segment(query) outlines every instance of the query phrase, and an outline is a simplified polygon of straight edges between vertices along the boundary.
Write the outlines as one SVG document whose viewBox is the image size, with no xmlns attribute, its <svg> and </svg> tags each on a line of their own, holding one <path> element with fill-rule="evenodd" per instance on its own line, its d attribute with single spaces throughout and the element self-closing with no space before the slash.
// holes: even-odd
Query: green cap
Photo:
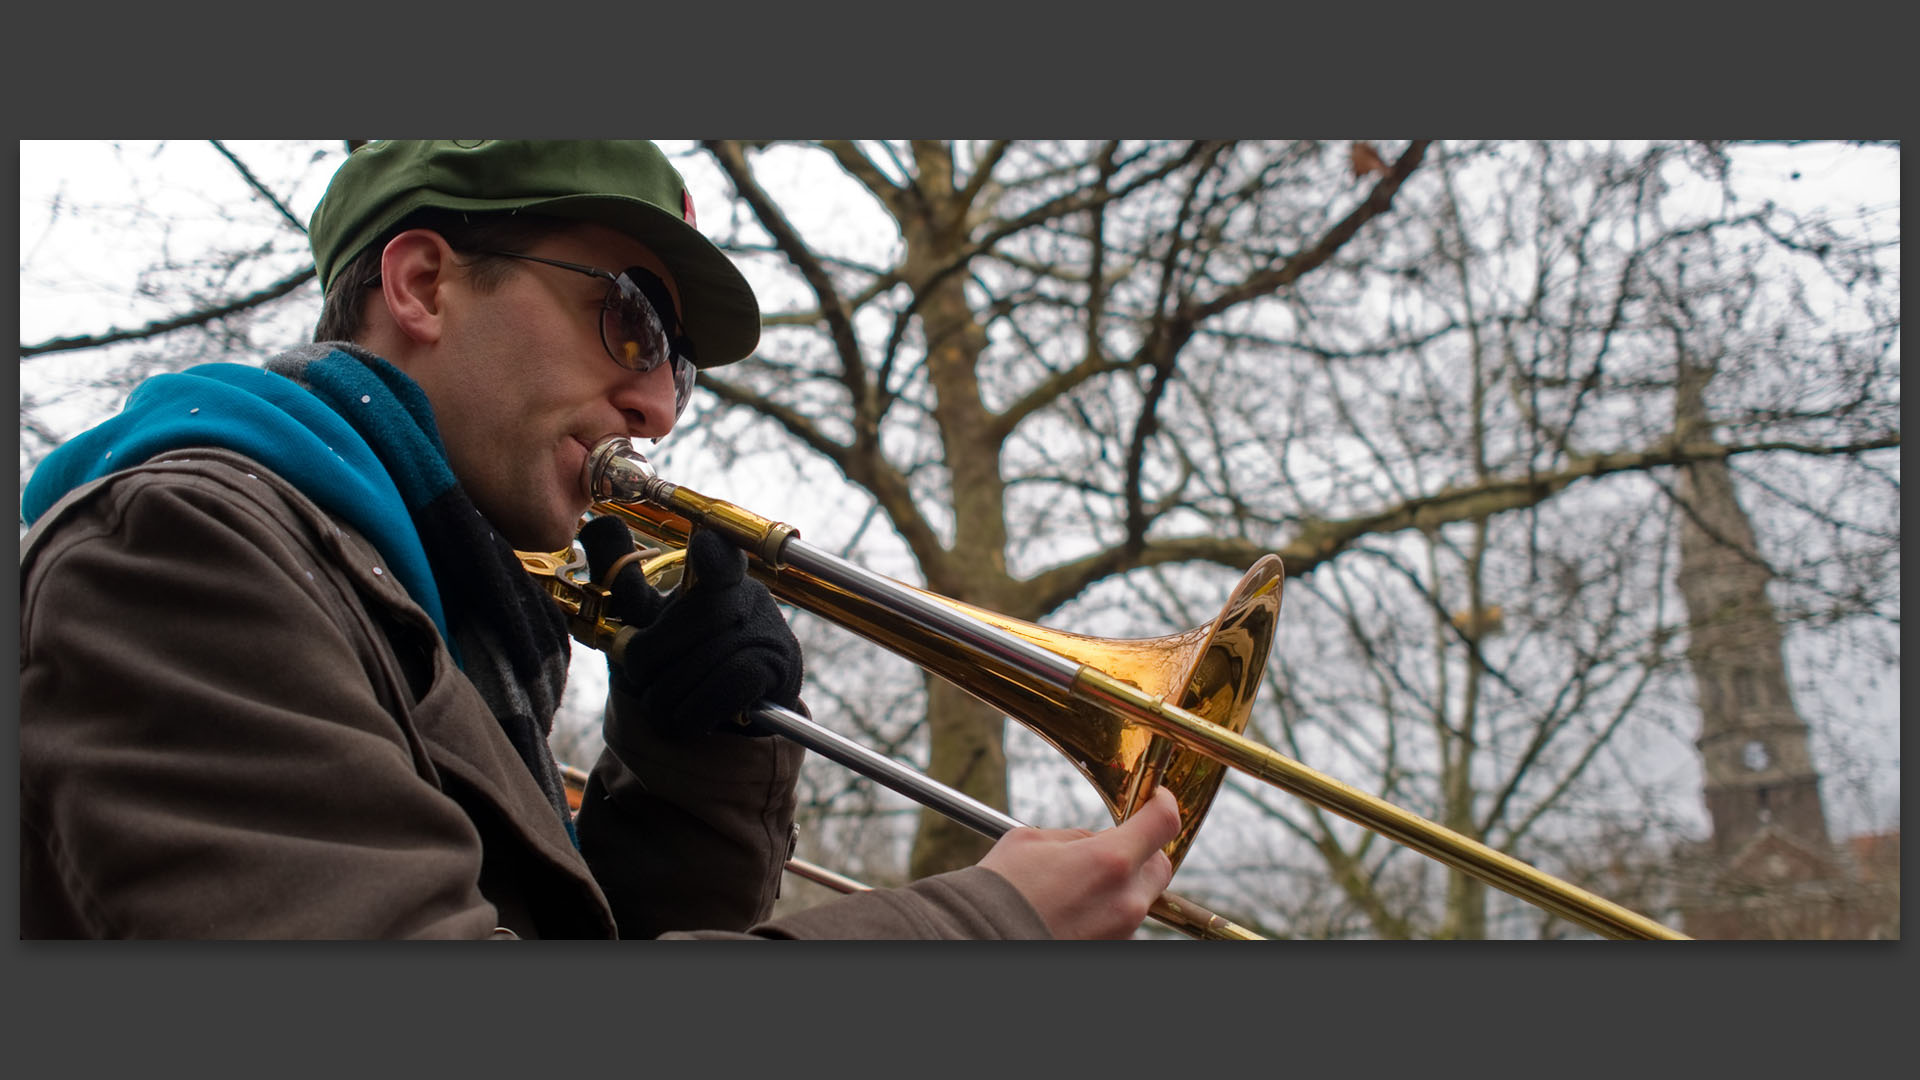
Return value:
<svg viewBox="0 0 1920 1080">
<path fill-rule="evenodd" d="M 648 141 L 395 140 L 369 143 L 353 151 L 338 170 L 312 215 L 309 238 L 323 289 L 329 287 L 342 267 L 410 214 L 426 208 L 505 213 L 521 211 L 600 224 L 634 237 L 652 249 L 671 271 L 679 286 L 682 320 L 702 368 L 744 359 L 757 346 L 760 330 L 759 307 L 751 288 L 734 263 L 696 228 L 692 201 L 682 178 L 659 149 Z"/>
</svg>

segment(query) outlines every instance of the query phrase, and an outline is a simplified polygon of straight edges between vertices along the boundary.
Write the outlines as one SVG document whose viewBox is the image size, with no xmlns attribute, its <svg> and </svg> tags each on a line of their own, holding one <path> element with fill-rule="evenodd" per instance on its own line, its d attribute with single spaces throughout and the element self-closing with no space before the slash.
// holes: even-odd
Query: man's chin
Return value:
<svg viewBox="0 0 1920 1080">
<path fill-rule="evenodd" d="M 572 544 L 580 527 L 584 522 L 581 517 L 575 517 L 569 521 L 567 525 L 551 533 L 543 533 L 543 545 L 536 550 L 554 552 L 565 550 Z"/>
<path fill-rule="evenodd" d="M 571 545 L 582 522 L 583 511 L 568 517 L 566 511 L 558 511 L 542 520 L 516 523 L 513 527 L 498 525 L 501 534 L 515 550 L 535 552 L 558 552 L 566 549 Z"/>
</svg>

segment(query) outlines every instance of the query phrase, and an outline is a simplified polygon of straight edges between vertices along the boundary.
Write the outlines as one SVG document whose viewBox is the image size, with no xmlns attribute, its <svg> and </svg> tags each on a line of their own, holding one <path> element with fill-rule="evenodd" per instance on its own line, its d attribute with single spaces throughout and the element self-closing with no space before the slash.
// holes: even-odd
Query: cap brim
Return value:
<svg viewBox="0 0 1920 1080">
<path fill-rule="evenodd" d="M 755 351 L 760 335 L 760 312 L 753 290 L 733 262 L 705 235 L 676 216 L 640 199 L 610 195 L 573 195 L 518 206 L 525 212 L 596 223 L 625 233 L 647 245 L 666 264 L 678 286 L 683 325 L 694 346 L 698 368 L 716 367 L 743 359 Z"/>
</svg>

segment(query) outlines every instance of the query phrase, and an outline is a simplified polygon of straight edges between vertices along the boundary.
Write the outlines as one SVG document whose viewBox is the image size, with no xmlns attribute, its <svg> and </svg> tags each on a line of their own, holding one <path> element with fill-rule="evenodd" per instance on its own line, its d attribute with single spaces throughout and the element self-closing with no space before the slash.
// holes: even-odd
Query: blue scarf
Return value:
<svg viewBox="0 0 1920 1080">
<path fill-rule="evenodd" d="M 119 414 L 61 445 L 41 463 L 23 492 L 22 520 L 29 525 L 72 488 L 171 450 L 216 445 L 248 456 L 286 479 L 330 513 L 351 523 L 380 550 L 411 597 L 428 612 L 446 640 L 451 641 L 439 593 L 408 507 L 430 503 L 433 489 L 453 484 L 426 401 L 416 383 L 380 360 L 384 373 L 332 349 L 331 354 L 308 366 L 314 385 L 329 391 L 328 399 L 353 403 L 374 440 L 403 449 L 402 462 L 430 461 L 425 473 L 417 468 L 393 475 L 365 437 L 326 401 L 286 376 L 238 364 L 209 364 L 151 378 L 135 389 Z M 410 484 L 414 498 L 403 495 L 395 480 Z"/>
<path fill-rule="evenodd" d="M 61 445 L 42 462 L 22 493 L 22 521 L 30 525 L 72 488 L 170 451 L 211 445 L 242 453 L 284 478 L 328 512 L 350 523 L 377 548 L 409 595 L 430 615 L 459 665 L 480 691 L 571 834 L 573 830 L 562 783 L 547 743 L 571 654 L 562 616 L 471 502 L 449 468 L 429 403 L 419 385 L 391 364 L 357 347 L 337 343 L 304 346 L 271 359 L 264 370 L 234 363 L 209 364 L 151 378 L 134 390 L 121 413 Z"/>
</svg>

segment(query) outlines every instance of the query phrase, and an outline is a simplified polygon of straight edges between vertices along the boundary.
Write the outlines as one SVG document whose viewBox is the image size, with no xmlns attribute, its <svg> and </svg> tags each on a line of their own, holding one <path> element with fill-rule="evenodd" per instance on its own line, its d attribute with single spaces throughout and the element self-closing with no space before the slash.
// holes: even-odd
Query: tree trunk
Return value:
<svg viewBox="0 0 1920 1080">
<path fill-rule="evenodd" d="M 934 415 L 944 450 L 955 522 L 952 546 L 946 553 L 919 553 L 933 591 L 995 610 L 1004 610 L 1013 588 L 1006 567 L 1005 490 L 1000 471 L 1000 445 L 991 431 L 992 418 L 981 397 L 977 368 L 988 339 L 966 297 L 964 273 L 939 274 L 967 241 L 966 206 L 954 195 L 951 151 L 943 144 L 915 143 L 916 196 L 899 204 L 916 212 L 902 215 L 906 243 L 905 276 L 914 286 L 926 350 L 928 376 L 935 393 Z M 928 677 L 929 776 L 1000 810 L 1009 807 L 1002 715 L 939 678 Z M 975 864 L 993 842 L 929 810 L 922 810 L 910 858 L 910 873 L 915 879 Z"/>
<path fill-rule="evenodd" d="M 929 775 L 989 805 L 1004 810 L 1008 805 L 1008 780 L 1004 744 L 1005 718 L 998 712 L 939 677 L 928 675 Z M 921 809 L 910 856 L 908 877 L 917 879 L 975 864 L 994 842 L 932 809 Z"/>
</svg>

